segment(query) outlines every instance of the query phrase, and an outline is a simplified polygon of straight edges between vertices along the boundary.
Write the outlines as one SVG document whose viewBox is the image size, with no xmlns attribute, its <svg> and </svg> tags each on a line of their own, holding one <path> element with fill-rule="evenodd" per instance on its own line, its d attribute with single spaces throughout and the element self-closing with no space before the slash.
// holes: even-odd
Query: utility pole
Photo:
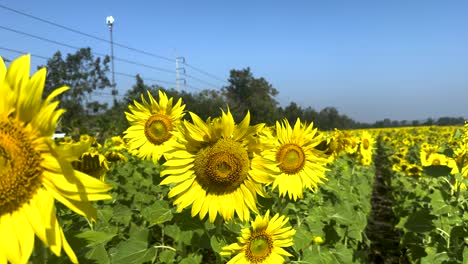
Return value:
<svg viewBox="0 0 468 264">
<path fill-rule="evenodd" d="M 179 90 L 180 86 L 179 81 L 183 81 L 184 87 L 186 84 L 186 79 L 184 78 L 180 78 L 180 72 L 184 72 L 182 74 L 186 75 L 185 74 L 185 68 L 179 66 L 179 63 L 184 64 L 185 64 L 185 58 L 183 57 L 177 57 L 175 58 L 176 76 L 176 91 L 179 92 Z"/>
<path fill-rule="evenodd" d="M 114 62 L 113 42 L 113 27 L 114 19 L 112 16 L 108 16 L 106 19 L 106 23 L 108 26 L 110 32 L 110 36 L 111 56 L 111 60 L 112 80 L 112 85 L 111 83 L 112 89 L 112 95 L 115 103 L 117 94 L 115 79 Z"/>
</svg>

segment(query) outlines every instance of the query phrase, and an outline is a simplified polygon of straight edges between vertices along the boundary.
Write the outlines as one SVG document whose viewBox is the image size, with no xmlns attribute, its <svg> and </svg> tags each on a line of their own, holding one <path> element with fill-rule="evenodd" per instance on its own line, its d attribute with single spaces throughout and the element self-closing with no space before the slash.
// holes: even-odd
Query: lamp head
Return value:
<svg viewBox="0 0 468 264">
<path fill-rule="evenodd" d="M 106 23 L 109 27 L 113 27 L 112 26 L 114 22 L 114 18 L 112 16 L 108 16 L 107 18 L 106 16 Z"/>
</svg>

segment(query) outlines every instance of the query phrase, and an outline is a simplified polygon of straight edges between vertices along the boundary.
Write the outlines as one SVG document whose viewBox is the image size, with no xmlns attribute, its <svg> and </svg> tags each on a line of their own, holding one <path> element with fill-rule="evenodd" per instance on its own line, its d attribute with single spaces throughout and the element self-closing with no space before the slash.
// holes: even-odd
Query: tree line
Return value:
<svg viewBox="0 0 468 264">
<path fill-rule="evenodd" d="M 94 57 L 90 48 L 82 48 L 75 53 L 64 56 L 58 51 L 48 60 L 46 64 L 38 67 L 47 67 L 48 73 L 46 81 L 44 96 L 48 95 L 54 89 L 64 85 L 69 86 L 70 90 L 59 97 L 61 101 L 61 107 L 67 109 L 61 121 L 61 130 L 73 135 L 78 135 L 82 133 L 92 133 L 105 137 L 122 133 L 128 126 L 124 113 L 135 100 L 141 101 L 141 95 L 149 91 L 153 96 L 157 96 L 157 90 L 162 89 L 170 96 L 176 99 L 181 98 L 186 105 L 186 109 L 196 113 L 203 119 L 220 114 L 220 109 L 227 110 L 228 105 L 234 117 L 239 122 L 249 110 L 251 114 L 251 124 L 264 122 L 270 125 L 276 121 L 286 117 L 292 124 L 299 117 L 306 122 L 313 122 L 320 130 L 345 129 L 394 127 L 428 125 L 459 125 L 464 123 L 464 117 L 443 117 L 436 120 L 431 118 L 423 121 L 399 121 L 384 119 L 373 124 L 357 122 L 333 107 L 327 107 L 318 111 L 310 106 L 303 107 L 294 102 L 290 102 L 288 106 L 282 107 L 276 98 L 279 92 L 264 78 L 254 76 L 250 68 L 238 69 L 232 69 L 226 85 L 219 90 L 207 89 L 197 92 L 179 91 L 169 87 L 164 87 L 157 84 L 146 84 L 139 74 L 135 76 L 135 83 L 123 96 L 122 100 L 115 100 L 111 106 L 98 100 L 91 100 L 91 94 L 111 88 L 111 83 L 108 77 L 110 57 Z"/>
</svg>

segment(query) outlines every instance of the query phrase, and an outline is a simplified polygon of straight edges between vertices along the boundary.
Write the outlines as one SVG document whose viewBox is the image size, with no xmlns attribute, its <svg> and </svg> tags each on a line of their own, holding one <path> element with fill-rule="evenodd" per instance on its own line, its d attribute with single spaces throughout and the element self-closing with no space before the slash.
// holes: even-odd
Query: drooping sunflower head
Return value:
<svg viewBox="0 0 468 264">
<path fill-rule="evenodd" d="M 418 177 L 422 175 L 423 169 L 421 166 L 414 164 L 410 164 L 406 170 L 408 176 L 414 176 Z"/>
<path fill-rule="evenodd" d="M 284 216 L 280 216 L 277 214 L 270 219 L 269 210 L 268 210 L 264 217 L 257 215 L 254 221 L 251 222 L 251 227 L 243 229 L 241 232 L 241 237 L 238 237 L 238 242 L 227 246 L 223 247 L 220 254 L 223 256 L 230 256 L 236 254 L 228 263 L 284 263 L 284 256 L 290 256 L 292 255 L 283 249 L 293 245 L 293 237 L 296 231 L 289 226 L 286 226 L 288 219 Z"/>
<path fill-rule="evenodd" d="M 392 160 L 392 170 L 398 172 L 406 172 L 410 164 L 405 160 L 394 157 L 394 158 L 390 159 Z"/>
<path fill-rule="evenodd" d="M 109 171 L 109 163 L 105 156 L 96 151 L 91 152 L 84 152 L 78 160 L 72 161 L 72 165 L 74 169 L 78 170 L 94 177 L 104 182 L 107 171 Z"/>
<path fill-rule="evenodd" d="M 324 136 L 322 142 L 315 148 L 322 151 L 326 154 L 326 155 L 330 157 L 330 162 L 337 158 L 343 150 L 344 148 L 344 143 L 343 139 L 342 132 L 337 129 L 332 133 L 329 133 Z"/>
<path fill-rule="evenodd" d="M 127 149 L 127 147 L 125 141 L 119 136 L 113 136 L 105 141 L 104 146 L 107 148 L 111 148 L 115 150 L 123 150 Z"/>
<path fill-rule="evenodd" d="M 57 200 L 77 213 L 94 220 L 97 216 L 97 212 L 89 202 L 97 200 L 110 199 L 111 195 L 105 194 L 111 187 L 96 179 L 73 169 L 69 161 L 77 157 L 76 148 L 56 146 L 52 138 L 57 123 L 64 110 L 56 110 L 59 102 L 52 99 L 69 88 L 63 87 L 55 90 L 43 101 L 42 97 L 46 74 L 46 69 L 41 69 L 30 78 L 29 74 L 30 64 L 30 55 L 25 55 L 12 62 L 7 70 L 0 57 L 0 202 L 0 232 L 3 237 L 0 241 L 0 262 L 26 263 L 32 253 L 36 236 L 57 255 L 61 254 L 62 248 L 73 262 L 77 262 L 77 258 L 70 247 L 56 218 L 54 202 Z"/>
<path fill-rule="evenodd" d="M 328 156 L 317 147 L 323 140 L 322 136 L 313 127 L 313 123 L 306 125 L 298 119 L 292 128 L 287 120 L 276 123 L 276 138 L 275 147 L 264 151 L 262 155 L 271 162 L 270 169 L 276 172 L 273 188 L 279 187 L 279 192 L 281 196 L 288 195 L 290 199 L 296 200 L 303 197 L 303 189 L 306 188 L 313 190 L 326 179 L 325 174 L 326 169 L 325 167 L 328 162 Z"/>
<path fill-rule="evenodd" d="M 124 138 L 127 139 L 130 151 L 136 150 L 139 157 L 145 159 L 150 159 L 156 162 L 169 151 L 174 148 L 179 129 L 180 120 L 183 119 L 185 106 L 180 98 L 174 105 L 172 96 L 170 99 L 163 91 L 159 90 L 159 101 L 156 101 L 148 90 L 148 101 L 141 95 L 141 103 L 134 100 L 134 105 L 129 105 L 130 112 L 125 113 L 130 126 L 125 132 Z"/>
<path fill-rule="evenodd" d="M 166 184 L 177 183 L 169 193 L 169 197 L 176 197 L 175 203 L 180 211 L 192 203 L 192 216 L 198 215 L 203 219 L 208 212 L 210 221 L 213 223 L 218 213 L 226 220 L 232 219 L 235 211 L 242 221 L 247 221 L 250 217 L 250 210 L 257 212 L 257 194 L 266 196 L 260 183 L 272 182 L 272 178 L 261 165 L 263 161 L 262 157 L 255 154 L 259 146 L 256 135 L 263 125 L 250 126 L 250 115 L 248 114 L 239 124 L 235 124 L 232 115 L 229 111 L 222 113 L 222 117 L 202 121 L 195 113 L 190 113 L 192 122 L 183 121 L 181 142 L 172 153 L 172 157 L 164 163 L 165 169 L 161 172 L 161 176 L 167 176 L 160 184 Z"/>
<path fill-rule="evenodd" d="M 110 138 L 109 138 L 105 141 L 104 146 L 101 151 L 101 152 L 109 162 L 126 161 L 128 161 L 128 159 L 124 154 L 128 149 L 128 147 L 125 141 L 119 136 L 114 136 Z"/>
<path fill-rule="evenodd" d="M 421 147 L 420 154 L 420 161 L 423 167 L 424 166 L 428 166 L 432 165 L 430 160 L 432 155 L 436 154 L 438 147 L 439 146 L 427 144 L 425 147 L 424 143 Z"/>
</svg>

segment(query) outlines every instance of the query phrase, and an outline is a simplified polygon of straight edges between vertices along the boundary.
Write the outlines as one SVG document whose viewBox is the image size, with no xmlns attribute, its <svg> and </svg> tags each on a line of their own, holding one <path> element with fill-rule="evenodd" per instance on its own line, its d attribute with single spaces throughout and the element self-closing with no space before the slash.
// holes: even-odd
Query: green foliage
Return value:
<svg viewBox="0 0 468 264">
<path fill-rule="evenodd" d="M 288 216 L 296 232 L 293 246 L 295 263 L 361 263 L 366 261 L 369 242 L 364 234 L 367 224 L 367 218 L 371 210 L 370 198 L 372 191 L 373 177 L 375 172 L 373 168 L 359 165 L 353 160 L 348 157 L 341 157 L 330 166 L 330 170 L 327 174 L 328 180 L 316 193 L 306 192 L 304 199 L 293 202 L 282 199 L 274 198 L 272 208 Z M 313 237 L 321 237 L 325 242 L 320 245 L 314 243 Z"/>
<path fill-rule="evenodd" d="M 66 234 L 68 240 L 81 262 L 89 263 L 225 263 L 229 258 L 219 256 L 222 247 L 236 242 L 241 230 L 247 225 L 236 220 L 225 223 L 217 219 L 213 225 L 205 219 L 192 218 L 188 209 L 178 213 L 167 195 L 169 187 L 159 185 L 161 179 L 159 175 L 160 166 L 149 161 L 141 161 L 126 153 L 129 161 L 114 163 L 105 180 L 113 185 L 112 200 L 98 202 L 98 222 L 91 223 L 62 206 L 58 205 L 58 216 Z M 287 249 L 293 256 L 288 260 L 300 263 L 352 263 L 365 261 L 366 246 L 369 242 L 364 234 L 369 212 L 373 170 L 356 164 L 350 159 L 346 157 L 338 160 L 332 165 L 327 175 L 329 180 L 315 192 L 306 192 L 304 199 L 294 202 L 284 198 L 279 198 L 276 190 L 272 192 L 272 198 L 260 198 L 262 215 L 269 208 L 273 214 L 278 212 L 287 216 L 296 233 L 293 247 Z M 66 263 L 68 258 L 49 255 L 49 263 Z M 324 243 L 319 245 L 314 242 L 314 237 L 323 237 Z"/>
<path fill-rule="evenodd" d="M 468 224 L 465 213 L 468 209 L 468 191 L 460 189 L 460 184 L 467 181 L 459 174 L 450 176 L 450 169 L 444 166 L 430 166 L 425 168 L 423 176 L 419 178 L 409 177 L 399 173 L 395 173 L 392 179 L 392 187 L 394 191 L 395 204 L 393 209 L 400 218 L 397 227 L 402 228 L 402 237 L 400 245 L 409 261 L 417 263 L 464 263 L 467 244 L 466 237 L 468 237 Z"/>
<path fill-rule="evenodd" d="M 106 75 L 109 70 L 108 64 L 110 60 L 108 56 L 102 59 L 100 57 L 94 58 L 91 48 L 83 48 L 72 54 L 68 54 L 64 59 L 59 51 L 54 54 L 52 58 L 48 60 L 46 65 L 40 66 L 38 68 L 46 67 L 48 72 L 43 95 L 45 97 L 49 95 L 55 89 L 63 86 L 67 86 L 71 89 L 58 97 L 61 103 L 60 107 L 67 109 L 63 116 L 61 124 L 64 131 L 77 133 L 87 133 L 94 128 L 93 120 L 90 120 L 89 115 L 104 110 L 107 106 L 97 101 L 88 101 L 90 94 L 98 89 L 103 89 L 110 86 L 110 82 Z M 79 131 L 72 131 L 75 129 L 79 129 Z"/>
</svg>

